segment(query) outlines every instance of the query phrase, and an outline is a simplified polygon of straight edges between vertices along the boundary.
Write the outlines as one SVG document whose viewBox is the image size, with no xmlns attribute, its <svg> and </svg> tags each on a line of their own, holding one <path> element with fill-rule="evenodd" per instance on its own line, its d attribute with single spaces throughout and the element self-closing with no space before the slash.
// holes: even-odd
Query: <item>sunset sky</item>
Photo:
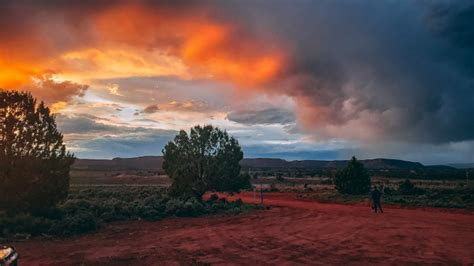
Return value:
<svg viewBox="0 0 474 266">
<path fill-rule="evenodd" d="M 164 144 L 173 138 L 177 131 L 198 124 L 211 124 L 227 130 L 240 141 L 246 157 L 277 157 L 287 159 L 346 159 L 353 155 L 362 158 L 394 158 L 417 161 L 427 164 L 474 162 L 474 5 L 472 1 L 338 1 L 331 0 L 229 1 L 0 1 L 0 88 L 11 90 L 27 90 L 48 104 L 56 114 L 58 126 L 64 134 L 67 146 L 78 158 L 104 158 L 160 155 Z"/>
</svg>

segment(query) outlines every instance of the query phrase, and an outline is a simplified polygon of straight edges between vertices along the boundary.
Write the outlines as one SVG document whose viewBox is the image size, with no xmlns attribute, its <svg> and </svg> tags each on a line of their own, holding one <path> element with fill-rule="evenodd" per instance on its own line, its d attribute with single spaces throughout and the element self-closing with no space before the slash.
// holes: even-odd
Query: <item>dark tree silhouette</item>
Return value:
<svg viewBox="0 0 474 266">
<path fill-rule="evenodd" d="M 62 134 L 56 129 L 55 118 L 43 102 L 38 103 L 30 93 L 13 91 L 0 91 L 0 208 L 12 212 L 18 212 L 22 211 L 37 212 L 45 210 L 67 197 L 69 185 L 69 170 L 74 160 L 73 156 L 66 151 Z"/>
<path fill-rule="evenodd" d="M 367 171 L 362 163 L 358 161 L 354 156 L 352 158 L 344 169 L 337 172 L 335 180 L 336 189 L 341 193 L 346 194 L 364 194 L 370 192 L 371 179 Z"/>
<path fill-rule="evenodd" d="M 164 157 L 163 168 L 167 174 L 173 181 L 170 191 L 171 195 L 176 196 L 194 196 L 199 198 L 208 190 L 235 192 L 242 188 L 249 187 L 250 185 L 248 176 L 240 175 L 240 167 L 239 162 L 243 158 L 243 154 L 237 140 L 229 135 L 224 131 L 209 125 L 201 127 L 199 125 L 191 128 L 189 136 L 185 130 L 181 130 L 174 140 L 168 143 L 163 150 Z"/>
</svg>

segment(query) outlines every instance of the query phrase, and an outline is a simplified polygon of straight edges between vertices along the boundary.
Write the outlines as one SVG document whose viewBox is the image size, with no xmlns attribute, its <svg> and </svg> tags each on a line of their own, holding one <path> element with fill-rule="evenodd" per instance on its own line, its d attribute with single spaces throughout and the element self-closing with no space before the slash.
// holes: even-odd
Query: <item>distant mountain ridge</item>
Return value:
<svg viewBox="0 0 474 266">
<path fill-rule="evenodd" d="M 141 156 L 143 157 L 123 158 L 115 158 L 110 160 L 100 159 L 76 159 L 72 169 L 105 170 L 162 170 L 163 156 Z M 304 169 L 338 169 L 342 168 L 347 164 L 348 160 L 335 160 L 331 161 L 317 160 L 303 160 L 287 161 L 282 159 L 264 158 L 248 158 L 241 161 L 241 166 L 245 168 L 264 168 L 279 169 L 283 168 Z M 422 163 L 393 159 L 376 158 L 376 159 L 361 160 L 368 169 L 416 170 L 430 168 L 455 168 L 448 166 L 424 166 Z"/>
<path fill-rule="evenodd" d="M 460 169 L 465 169 L 474 168 L 474 163 L 466 163 L 462 164 L 449 164 L 449 166 L 454 167 Z"/>
<path fill-rule="evenodd" d="M 104 159 L 76 159 L 74 165 L 73 163 L 72 169 L 81 170 L 161 170 L 162 168 L 163 159 L 162 156 L 141 156 L 143 157 L 123 158 L 114 158 L 110 160 Z"/>
<path fill-rule="evenodd" d="M 254 159 L 245 159 L 241 161 L 241 165 L 245 167 L 260 168 L 330 168 L 337 169 L 345 167 L 347 164 L 348 160 L 335 160 L 331 161 L 317 160 L 302 160 L 288 161 L 280 159 L 256 158 Z M 392 159 L 385 159 L 380 158 L 376 159 L 360 160 L 369 169 L 419 169 L 424 167 L 421 163 Z"/>
</svg>

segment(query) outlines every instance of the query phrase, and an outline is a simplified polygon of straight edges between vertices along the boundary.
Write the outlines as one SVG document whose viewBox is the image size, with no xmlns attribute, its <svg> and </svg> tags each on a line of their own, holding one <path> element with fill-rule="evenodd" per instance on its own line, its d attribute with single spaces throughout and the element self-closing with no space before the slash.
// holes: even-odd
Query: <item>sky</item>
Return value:
<svg viewBox="0 0 474 266">
<path fill-rule="evenodd" d="M 80 158 L 105 158 L 161 155 L 162 148 L 181 129 L 187 130 L 197 124 L 211 124 L 225 130 L 238 139 L 247 158 L 268 157 L 292 160 L 309 159 L 329 160 L 349 158 L 354 155 L 360 158 L 395 158 L 433 164 L 474 162 L 474 3 L 470 1 L 392 1 L 302 0 L 248 1 L 25 1 L 0 1 L 0 88 L 7 90 L 27 90 L 51 107 L 69 150 Z"/>
</svg>

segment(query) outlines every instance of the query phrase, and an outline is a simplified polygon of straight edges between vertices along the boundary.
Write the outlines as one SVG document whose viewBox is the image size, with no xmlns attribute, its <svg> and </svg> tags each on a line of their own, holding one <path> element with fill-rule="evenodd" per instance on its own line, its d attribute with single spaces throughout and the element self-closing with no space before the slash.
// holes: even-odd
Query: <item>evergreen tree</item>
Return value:
<svg viewBox="0 0 474 266">
<path fill-rule="evenodd" d="M 0 201 L 0 208 L 12 212 L 26 211 L 33 212 L 39 212 L 49 208 L 67 197 L 69 185 L 69 170 L 74 160 L 73 156 L 66 151 L 62 134 L 56 129 L 55 118 L 43 102 L 38 103 L 30 93 L 13 91 L 0 91 L 0 186 L 1 190 Z"/>
<path fill-rule="evenodd" d="M 335 180 L 336 189 L 341 193 L 346 194 L 364 194 L 370 192 L 371 179 L 367 171 L 362 163 L 358 161 L 354 156 L 348 163 L 348 165 L 344 169 L 337 172 Z"/>
<path fill-rule="evenodd" d="M 200 198 L 207 190 L 235 192 L 242 188 L 250 187 L 249 176 L 240 175 L 240 167 L 239 162 L 243 159 L 243 154 L 237 140 L 229 135 L 224 131 L 209 125 L 201 127 L 199 125 L 191 128 L 189 136 L 184 130 L 181 130 L 174 140 L 168 143 L 163 150 L 163 168 L 167 174 L 173 181 L 170 191 L 173 196 L 194 196 Z"/>
</svg>

